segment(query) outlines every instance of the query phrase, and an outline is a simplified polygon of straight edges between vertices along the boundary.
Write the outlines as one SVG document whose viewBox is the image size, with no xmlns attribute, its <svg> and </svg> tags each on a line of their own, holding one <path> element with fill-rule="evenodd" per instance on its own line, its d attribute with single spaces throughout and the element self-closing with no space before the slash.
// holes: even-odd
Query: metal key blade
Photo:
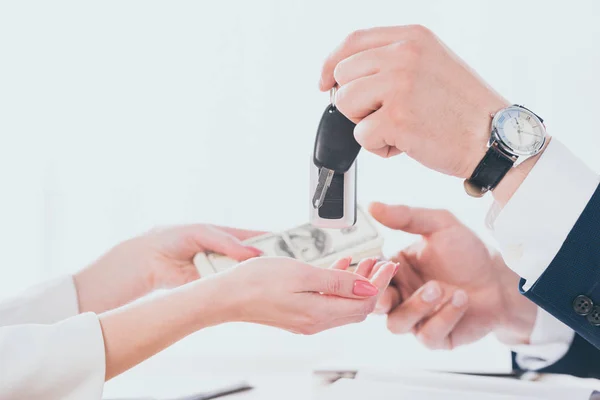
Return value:
<svg viewBox="0 0 600 400">
<path fill-rule="evenodd" d="M 331 184 L 335 171 L 324 167 L 320 169 L 318 179 L 317 186 L 312 201 L 313 206 L 316 210 L 321 207 L 324 201 L 327 191 Z"/>
</svg>

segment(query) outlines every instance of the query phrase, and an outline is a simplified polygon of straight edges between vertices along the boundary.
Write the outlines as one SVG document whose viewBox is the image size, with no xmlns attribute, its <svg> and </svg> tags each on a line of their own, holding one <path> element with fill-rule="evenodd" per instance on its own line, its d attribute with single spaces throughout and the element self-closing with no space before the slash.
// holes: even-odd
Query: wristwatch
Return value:
<svg viewBox="0 0 600 400">
<path fill-rule="evenodd" d="M 488 150 L 484 157 L 475 169 L 470 178 L 464 181 L 465 189 L 468 194 L 474 197 L 480 197 L 497 186 L 511 168 L 536 155 L 541 151 L 546 141 L 546 130 L 542 119 L 530 110 L 520 105 L 512 105 L 501 110 L 493 115 L 490 139 L 488 143 Z"/>
</svg>

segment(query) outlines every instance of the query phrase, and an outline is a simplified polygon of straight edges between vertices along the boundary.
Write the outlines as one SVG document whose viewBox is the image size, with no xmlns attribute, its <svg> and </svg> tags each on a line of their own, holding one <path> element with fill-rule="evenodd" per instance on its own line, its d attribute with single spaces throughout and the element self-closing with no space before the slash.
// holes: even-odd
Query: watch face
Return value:
<svg viewBox="0 0 600 400">
<path fill-rule="evenodd" d="M 539 119 L 531 112 L 519 107 L 513 106 L 505 109 L 495 116 L 493 123 L 496 133 L 502 144 L 517 155 L 529 156 L 537 153 L 543 145 L 545 140 L 545 128 Z"/>
</svg>

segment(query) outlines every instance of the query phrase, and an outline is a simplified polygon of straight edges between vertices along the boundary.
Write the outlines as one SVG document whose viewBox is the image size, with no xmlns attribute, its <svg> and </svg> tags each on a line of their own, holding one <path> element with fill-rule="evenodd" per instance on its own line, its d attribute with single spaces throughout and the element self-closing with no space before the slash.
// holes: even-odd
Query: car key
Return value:
<svg viewBox="0 0 600 400">
<path fill-rule="evenodd" d="M 313 208 L 318 209 L 323 205 L 328 191 L 336 173 L 343 175 L 351 168 L 361 148 L 361 147 L 354 137 L 354 129 L 356 125 L 342 114 L 335 106 L 335 97 L 337 86 L 331 89 L 330 99 L 331 103 L 326 109 L 323 114 L 317 130 L 314 149 L 313 160 L 315 166 L 319 168 L 317 184 L 312 200 Z"/>
<path fill-rule="evenodd" d="M 352 227 L 357 222 L 357 204 L 356 200 L 357 176 L 357 168 L 358 160 L 356 160 L 345 174 L 335 173 L 330 186 L 328 189 L 321 207 L 315 209 L 312 203 L 309 207 L 309 220 L 312 225 L 319 228 L 332 229 L 343 229 Z M 319 172 L 319 168 L 315 166 L 311 156 L 310 165 L 310 196 L 312 197 L 317 185 Z"/>
</svg>

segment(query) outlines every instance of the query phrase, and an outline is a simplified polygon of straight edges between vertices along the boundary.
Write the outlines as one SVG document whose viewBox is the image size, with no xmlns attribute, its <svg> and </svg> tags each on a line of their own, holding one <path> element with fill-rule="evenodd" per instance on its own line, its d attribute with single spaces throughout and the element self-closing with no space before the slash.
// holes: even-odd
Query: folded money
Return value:
<svg viewBox="0 0 600 400">
<path fill-rule="evenodd" d="M 306 224 L 278 233 L 271 233 L 252 238 L 243 242 L 263 251 L 263 256 L 287 256 L 320 267 L 327 268 L 338 259 L 351 256 L 353 265 L 365 257 L 382 257 L 383 238 L 377 230 L 373 220 L 359 208 L 357 212 L 357 220 L 354 226 L 340 230 L 336 229 L 324 229 L 315 227 L 310 224 Z M 198 253 L 194 259 L 194 263 L 201 276 L 205 276 L 224 271 L 238 264 L 237 261 L 216 253 Z"/>
</svg>

